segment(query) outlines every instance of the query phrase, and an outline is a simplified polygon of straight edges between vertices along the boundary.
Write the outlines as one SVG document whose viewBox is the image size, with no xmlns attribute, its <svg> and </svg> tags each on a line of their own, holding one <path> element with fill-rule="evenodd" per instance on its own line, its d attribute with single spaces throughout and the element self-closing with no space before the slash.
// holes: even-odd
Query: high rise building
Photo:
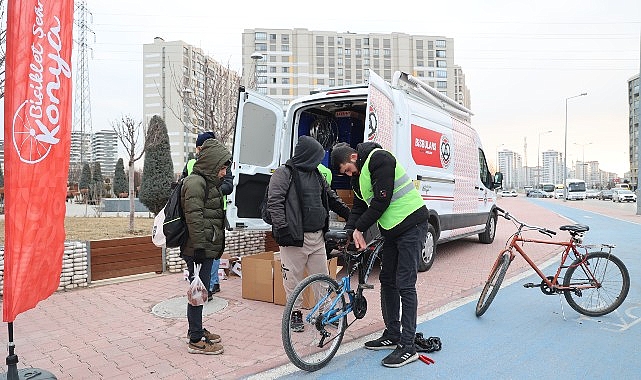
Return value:
<svg viewBox="0 0 641 380">
<path fill-rule="evenodd" d="M 454 39 L 440 36 L 410 35 L 402 33 L 387 34 L 316 31 L 297 29 L 245 29 L 242 38 L 242 61 L 243 83 L 263 94 L 281 101 L 285 107 L 295 98 L 323 88 L 360 84 L 368 80 L 369 68 L 390 82 L 395 71 L 406 72 L 422 80 L 445 95 L 470 109 L 470 98 L 462 69 L 454 63 Z"/>
<path fill-rule="evenodd" d="M 541 182 L 542 183 L 562 184 L 564 177 L 562 153 L 553 150 L 550 150 L 542 152 L 542 166 L 543 172 Z"/>
<path fill-rule="evenodd" d="M 503 175 L 503 189 L 515 189 L 522 188 L 524 184 L 524 174 L 521 155 L 508 149 L 503 150 L 498 152 L 498 164 L 499 170 Z"/>
<path fill-rule="evenodd" d="M 638 165 L 639 143 L 639 119 L 640 115 L 638 113 L 640 97 L 640 78 L 638 74 L 628 80 L 629 108 L 629 150 L 630 172 L 630 182 L 636 187 L 638 183 L 638 176 L 639 170 Z"/>
<path fill-rule="evenodd" d="M 175 173 L 181 173 L 190 153 L 194 153 L 197 133 L 212 129 L 222 141 L 227 141 L 233 128 L 240 76 L 235 72 L 221 65 L 198 48 L 181 41 L 166 41 L 157 36 L 152 43 L 143 45 L 143 121 L 146 126 L 154 115 L 159 115 L 166 123 L 170 143 L 171 155 Z"/>
<path fill-rule="evenodd" d="M 104 177 L 114 177 L 115 168 L 118 158 L 118 138 L 116 132 L 112 130 L 102 130 L 92 134 L 91 142 L 92 158 L 92 163 L 100 162 L 101 172 Z"/>
</svg>

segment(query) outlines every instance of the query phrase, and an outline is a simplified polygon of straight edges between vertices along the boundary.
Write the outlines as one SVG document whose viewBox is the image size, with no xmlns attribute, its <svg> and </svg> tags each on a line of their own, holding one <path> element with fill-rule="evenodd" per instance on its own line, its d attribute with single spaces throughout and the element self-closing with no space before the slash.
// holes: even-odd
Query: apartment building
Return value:
<svg viewBox="0 0 641 380">
<path fill-rule="evenodd" d="M 498 167 L 500 172 L 503 173 L 503 189 L 516 189 L 521 188 L 525 185 L 524 178 L 525 171 L 523 169 L 522 158 L 520 154 L 507 149 L 498 152 Z"/>
<path fill-rule="evenodd" d="M 626 176 L 635 187 L 638 183 L 639 163 L 639 115 L 640 89 L 640 81 L 638 74 L 628 80 L 629 112 L 629 150 L 630 172 L 630 177 Z"/>
<path fill-rule="evenodd" d="M 240 76 L 234 71 L 222 65 L 207 55 L 199 48 L 182 41 L 167 41 L 157 36 L 152 43 L 143 45 L 143 122 L 147 125 L 154 115 L 160 115 L 166 124 L 169 137 L 174 173 L 181 173 L 190 153 L 195 153 L 195 141 L 199 132 L 213 130 L 222 141 L 227 141 L 234 122 Z"/>
<path fill-rule="evenodd" d="M 540 183 L 545 183 L 562 184 L 564 179 L 563 158 L 563 154 L 559 152 L 552 150 L 549 150 L 542 152 L 542 167 L 543 171 Z"/>
<path fill-rule="evenodd" d="M 368 81 L 368 69 L 371 69 L 386 80 L 391 81 L 394 71 L 403 71 L 421 79 L 445 95 L 471 109 L 469 91 L 465 85 L 465 76 L 461 68 L 454 63 L 454 42 L 452 38 L 438 36 L 410 35 L 402 33 L 381 34 L 322 31 L 312 31 L 302 28 L 290 29 L 245 29 L 242 36 L 242 63 L 243 83 L 263 94 L 281 101 L 285 108 L 294 98 L 322 88 L 360 84 Z"/>
<path fill-rule="evenodd" d="M 91 139 L 92 163 L 99 163 L 103 177 L 113 177 L 115 172 L 115 168 L 118 158 L 118 138 L 116 132 L 112 130 L 102 130 L 92 134 Z"/>
</svg>

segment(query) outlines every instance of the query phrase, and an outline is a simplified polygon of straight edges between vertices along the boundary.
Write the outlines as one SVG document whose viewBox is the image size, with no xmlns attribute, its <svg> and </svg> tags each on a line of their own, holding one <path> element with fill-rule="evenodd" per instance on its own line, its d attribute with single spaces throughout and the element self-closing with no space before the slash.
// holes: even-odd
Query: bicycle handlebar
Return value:
<svg viewBox="0 0 641 380">
<path fill-rule="evenodd" d="M 552 235 L 556 235 L 556 232 L 543 227 L 529 225 L 519 220 L 508 212 L 503 209 L 499 207 L 496 207 L 498 214 L 507 220 L 512 220 L 518 224 L 522 226 L 537 230 L 541 233 L 550 237 L 552 237 Z"/>
</svg>

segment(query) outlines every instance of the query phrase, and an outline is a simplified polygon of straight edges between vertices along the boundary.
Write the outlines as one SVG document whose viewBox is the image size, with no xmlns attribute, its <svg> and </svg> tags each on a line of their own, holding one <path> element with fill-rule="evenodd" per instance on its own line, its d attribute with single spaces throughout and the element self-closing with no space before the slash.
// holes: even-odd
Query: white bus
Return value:
<svg viewBox="0 0 641 380">
<path fill-rule="evenodd" d="M 569 200 L 586 200 L 586 185 L 584 180 L 578 179 L 569 178 L 565 181 L 567 182 L 566 199 Z"/>
</svg>

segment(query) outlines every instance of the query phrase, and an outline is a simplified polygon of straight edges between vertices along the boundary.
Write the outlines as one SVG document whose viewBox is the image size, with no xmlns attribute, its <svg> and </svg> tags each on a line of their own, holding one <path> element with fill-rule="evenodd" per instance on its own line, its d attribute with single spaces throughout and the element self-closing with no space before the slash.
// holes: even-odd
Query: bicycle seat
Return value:
<svg viewBox="0 0 641 380">
<path fill-rule="evenodd" d="M 560 227 L 559 229 L 561 230 L 565 230 L 569 231 L 572 235 L 572 233 L 578 233 L 585 232 L 589 230 L 589 226 L 587 225 L 580 224 L 576 224 L 574 225 L 565 225 Z"/>
</svg>

